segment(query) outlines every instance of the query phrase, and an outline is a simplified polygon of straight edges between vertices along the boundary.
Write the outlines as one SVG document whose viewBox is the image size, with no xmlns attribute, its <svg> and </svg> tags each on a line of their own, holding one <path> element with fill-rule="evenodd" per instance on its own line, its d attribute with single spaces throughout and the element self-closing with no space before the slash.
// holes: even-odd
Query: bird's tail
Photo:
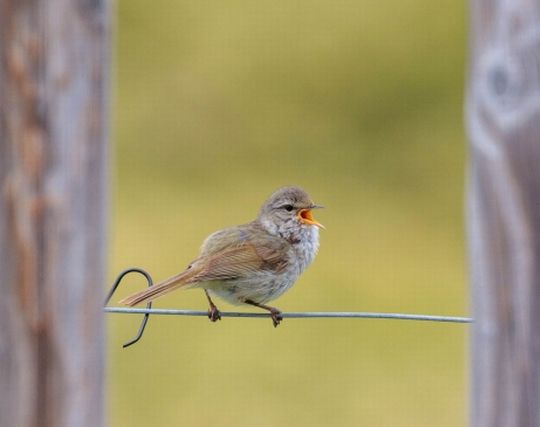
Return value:
<svg viewBox="0 0 540 427">
<path fill-rule="evenodd" d="M 187 288 L 197 285 L 189 280 L 193 277 L 193 272 L 190 270 L 186 270 L 156 285 L 151 286 L 144 290 L 133 294 L 121 300 L 120 303 L 130 306 L 134 306 L 141 303 L 152 301 L 170 292 L 179 288 Z"/>
</svg>

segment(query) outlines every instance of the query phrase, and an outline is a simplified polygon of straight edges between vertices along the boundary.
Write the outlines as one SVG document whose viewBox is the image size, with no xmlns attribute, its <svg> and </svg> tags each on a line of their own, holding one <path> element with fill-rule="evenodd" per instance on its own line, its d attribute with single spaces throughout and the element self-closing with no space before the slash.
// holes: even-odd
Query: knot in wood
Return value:
<svg viewBox="0 0 540 427">
<path fill-rule="evenodd" d="M 540 33 L 535 31 L 493 47 L 485 52 L 479 59 L 477 65 L 478 90 L 477 95 L 483 109 L 494 122 L 498 124 L 501 130 L 509 130 L 521 125 L 540 113 Z"/>
</svg>

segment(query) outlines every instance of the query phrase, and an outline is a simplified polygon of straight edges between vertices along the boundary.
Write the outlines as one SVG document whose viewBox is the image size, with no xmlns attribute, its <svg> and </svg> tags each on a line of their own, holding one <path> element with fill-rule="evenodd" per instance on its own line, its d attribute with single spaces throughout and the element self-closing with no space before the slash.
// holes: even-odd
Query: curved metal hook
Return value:
<svg viewBox="0 0 540 427">
<path fill-rule="evenodd" d="M 142 269 L 134 267 L 125 270 L 118 275 L 105 300 L 104 306 L 107 306 L 114 293 L 115 293 L 120 283 L 127 274 L 132 273 L 138 273 L 144 276 L 146 279 L 149 287 L 153 285 L 153 280 L 149 273 Z M 127 342 L 123 345 L 123 349 L 137 342 L 141 339 L 148 321 L 150 313 L 145 313 L 137 334 L 133 339 Z M 152 305 L 152 302 L 148 302 L 146 306 L 147 309 L 151 309 Z"/>
</svg>

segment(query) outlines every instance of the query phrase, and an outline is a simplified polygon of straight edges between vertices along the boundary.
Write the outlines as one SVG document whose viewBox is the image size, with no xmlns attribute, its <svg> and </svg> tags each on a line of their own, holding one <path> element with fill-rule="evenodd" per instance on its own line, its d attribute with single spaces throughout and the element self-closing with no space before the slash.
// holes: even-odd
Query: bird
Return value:
<svg viewBox="0 0 540 427">
<path fill-rule="evenodd" d="M 120 302 L 128 306 L 133 306 L 154 300 L 178 289 L 200 288 L 204 290 L 209 304 L 208 317 L 213 323 L 221 319 L 220 311 L 211 298 L 216 296 L 234 305 L 248 304 L 269 311 L 274 327 L 279 325 L 283 318 L 281 311 L 277 308 L 265 304 L 280 296 L 289 289 L 316 257 L 319 247 L 319 229 L 326 228 L 313 217 L 312 210 L 324 207 L 314 203 L 306 191 L 296 186 L 287 186 L 278 189 L 264 202 L 255 220 L 248 223 L 219 230 L 210 235 L 203 243 L 198 257 L 188 265 L 185 270 L 153 286 L 124 298 Z"/>
</svg>

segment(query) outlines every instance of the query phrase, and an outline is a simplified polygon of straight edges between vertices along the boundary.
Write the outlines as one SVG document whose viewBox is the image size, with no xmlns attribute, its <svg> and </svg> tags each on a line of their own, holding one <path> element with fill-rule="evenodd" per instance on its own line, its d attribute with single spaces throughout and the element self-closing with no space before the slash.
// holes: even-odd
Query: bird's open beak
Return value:
<svg viewBox="0 0 540 427">
<path fill-rule="evenodd" d="M 325 229 L 324 225 L 315 220 L 312 214 L 311 210 L 315 208 L 321 208 L 324 206 L 317 205 L 313 205 L 309 208 L 305 209 L 301 209 L 298 213 L 298 217 L 301 222 L 305 224 L 312 225 L 316 226 L 320 228 Z"/>
</svg>

